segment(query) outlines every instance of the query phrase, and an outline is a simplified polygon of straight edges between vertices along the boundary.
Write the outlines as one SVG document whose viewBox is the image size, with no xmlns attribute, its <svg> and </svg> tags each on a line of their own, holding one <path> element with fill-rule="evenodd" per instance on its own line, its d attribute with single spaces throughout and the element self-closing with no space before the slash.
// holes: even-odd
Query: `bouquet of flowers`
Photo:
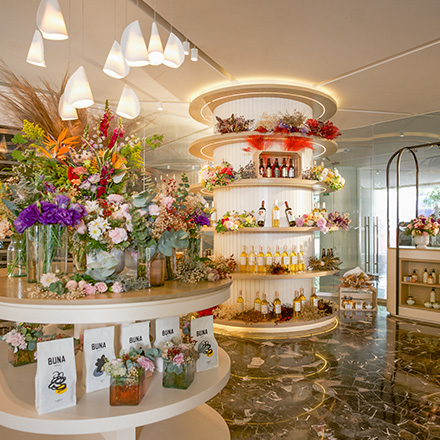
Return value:
<svg viewBox="0 0 440 440">
<path fill-rule="evenodd" d="M 162 357 L 165 359 L 166 363 L 165 371 L 170 374 L 174 373 L 177 375 L 182 374 L 184 366 L 196 362 L 199 357 L 200 357 L 199 353 L 195 350 L 193 342 L 187 343 L 182 343 L 179 341 L 173 340 L 165 343 L 162 349 Z"/>
<path fill-rule="evenodd" d="M 216 281 L 231 278 L 231 273 L 235 272 L 237 267 L 237 263 L 232 255 L 228 258 L 220 255 L 211 259 L 209 258 L 204 259 L 204 262 L 208 269 L 207 277 L 208 281 Z"/>
<path fill-rule="evenodd" d="M 329 226 L 327 220 L 323 214 L 317 214 L 312 212 L 298 217 L 295 221 L 296 227 L 318 227 L 321 232 L 326 233 L 329 231 Z"/>
<path fill-rule="evenodd" d="M 436 236 L 439 232 L 440 223 L 432 214 L 429 218 L 423 215 L 419 215 L 418 217 L 410 221 L 406 226 L 404 233 L 408 236 L 410 235 L 415 236 Z"/>
<path fill-rule="evenodd" d="M 218 165 L 212 168 L 209 164 L 203 165 L 201 171 L 199 172 L 200 182 L 207 190 L 211 191 L 215 187 L 224 186 L 228 185 L 238 178 L 237 174 L 234 170 L 231 164 L 224 160 L 221 165 Z"/>
<path fill-rule="evenodd" d="M 333 171 L 329 169 L 324 167 L 323 165 L 315 166 L 310 169 L 303 171 L 302 178 L 308 180 L 314 180 L 322 182 L 330 189 L 336 191 L 343 188 L 345 185 L 345 180 L 339 173 L 337 169 Z"/>
<path fill-rule="evenodd" d="M 341 229 L 346 231 L 349 229 L 349 225 L 351 221 L 349 218 L 349 214 L 347 213 L 340 213 L 336 211 L 328 213 L 327 222 L 328 220 L 328 227 L 337 227 Z"/>
<path fill-rule="evenodd" d="M 327 256 L 320 258 L 309 257 L 309 263 L 308 270 L 313 271 L 332 271 L 339 270 L 339 266 L 343 263 L 338 257 L 327 255 Z"/>
<path fill-rule="evenodd" d="M 247 210 L 240 214 L 234 211 L 227 211 L 223 217 L 217 222 L 216 229 L 215 227 L 216 232 L 225 232 L 236 231 L 239 229 L 247 227 L 257 227 L 257 223 L 255 217 L 252 212 L 248 213 Z"/>
<path fill-rule="evenodd" d="M 341 278 L 340 287 L 347 288 L 356 289 L 373 288 L 372 283 L 369 276 L 363 272 L 356 274 L 348 275 Z"/>
<path fill-rule="evenodd" d="M 240 116 L 236 117 L 233 113 L 229 118 L 223 119 L 217 116 L 216 117 L 217 122 L 215 126 L 217 132 L 222 134 L 229 133 L 236 133 L 245 131 L 249 131 L 253 120 L 248 120 L 243 117 L 245 116 Z"/>
<path fill-rule="evenodd" d="M 14 354 L 21 350 L 33 351 L 36 350 L 36 345 L 39 340 L 43 337 L 43 324 L 27 323 L 15 323 L 14 327 L 12 330 L 2 337 L 2 340 L 6 342 L 13 350 Z"/>
<path fill-rule="evenodd" d="M 322 137 L 328 140 L 332 140 L 341 135 L 339 130 L 332 122 L 328 121 L 325 122 L 314 119 L 308 119 L 305 123 L 308 129 L 308 134 L 309 136 L 313 135 L 314 136 Z"/>
</svg>

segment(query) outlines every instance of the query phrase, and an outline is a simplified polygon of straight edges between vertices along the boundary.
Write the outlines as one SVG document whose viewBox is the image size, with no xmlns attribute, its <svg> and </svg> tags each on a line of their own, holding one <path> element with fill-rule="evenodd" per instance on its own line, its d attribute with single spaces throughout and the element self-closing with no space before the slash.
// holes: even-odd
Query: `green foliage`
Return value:
<svg viewBox="0 0 440 440">
<path fill-rule="evenodd" d="M 181 230 L 176 231 L 172 229 L 171 231 L 165 231 L 161 236 L 158 243 L 158 250 L 166 256 L 171 256 L 173 248 L 176 249 L 183 248 L 187 248 L 189 243 L 189 236 L 188 232 Z"/>
<path fill-rule="evenodd" d="M 440 202 L 440 188 L 435 188 L 434 190 L 430 192 L 424 200 L 424 202 L 428 205 L 434 205 Z"/>
</svg>

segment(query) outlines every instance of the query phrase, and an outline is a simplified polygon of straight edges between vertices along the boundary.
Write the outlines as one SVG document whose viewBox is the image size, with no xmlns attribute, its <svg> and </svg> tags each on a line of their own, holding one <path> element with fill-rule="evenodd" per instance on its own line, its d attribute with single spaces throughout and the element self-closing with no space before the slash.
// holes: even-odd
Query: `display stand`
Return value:
<svg viewBox="0 0 440 440">
<path fill-rule="evenodd" d="M 339 306 L 341 311 L 346 310 L 366 312 L 372 312 L 377 311 L 377 291 L 374 287 L 361 289 L 345 288 L 339 287 Z M 354 306 L 350 308 L 344 307 L 342 303 L 344 297 L 351 297 L 354 302 Z M 362 304 L 366 302 L 370 303 L 371 308 L 367 309 Z"/>
</svg>

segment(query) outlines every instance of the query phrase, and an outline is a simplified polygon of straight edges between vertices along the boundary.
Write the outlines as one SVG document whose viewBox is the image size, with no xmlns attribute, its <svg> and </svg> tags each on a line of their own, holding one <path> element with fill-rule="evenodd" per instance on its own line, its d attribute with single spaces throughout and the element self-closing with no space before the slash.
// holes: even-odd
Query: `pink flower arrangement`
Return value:
<svg viewBox="0 0 440 440">
<path fill-rule="evenodd" d="M 440 225 L 440 221 L 433 216 L 427 217 L 423 215 L 419 215 L 418 217 L 410 221 L 407 225 L 405 231 L 405 235 L 420 236 L 436 236 L 439 232 Z"/>
</svg>

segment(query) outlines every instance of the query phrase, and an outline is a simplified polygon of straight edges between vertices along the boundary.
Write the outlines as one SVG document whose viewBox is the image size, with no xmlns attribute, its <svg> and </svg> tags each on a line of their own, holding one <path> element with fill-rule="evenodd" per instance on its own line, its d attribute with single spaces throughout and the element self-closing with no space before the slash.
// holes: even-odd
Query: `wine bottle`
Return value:
<svg viewBox="0 0 440 440">
<path fill-rule="evenodd" d="M 281 254 L 279 250 L 279 246 L 277 244 L 276 249 L 276 251 L 274 255 L 274 264 L 282 265 L 282 259 Z"/>
<path fill-rule="evenodd" d="M 298 272 L 305 272 L 305 258 L 302 245 L 300 245 L 300 249 L 298 255 Z"/>
<path fill-rule="evenodd" d="M 273 176 L 273 170 L 271 165 L 270 158 L 267 159 L 266 169 L 266 173 L 265 173 L 267 178 L 272 178 Z"/>
<path fill-rule="evenodd" d="M 279 293 L 277 290 L 275 293 L 275 298 L 273 302 L 274 308 L 275 318 L 277 319 L 281 318 L 281 314 L 282 310 L 281 306 L 281 302 L 279 298 Z"/>
<path fill-rule="evenodd" d="M 247 272 L 248 268 L 248 256 L 246 251 L 246 247 L 247 246 L 243 245 L 243 250 L 240 256 L 240 272 Z"/>
<path fill-rule="evenodd" d="M 261 307 L 261 313 L 263 314 L 263 318 L 266 319 L 268 315 L 269 310 L 268 306 L 268 302 L 266 298 L 266 294 L 264 292 L 262 296 Z"/>
<path fill-rule="evenodd" d="M 320 203 L 314 203 L 314 208 L 312 212 L 312 213 L 314 217 L 318 217 L 320 213 L 319 204 Z"/>
<path fill-rule="evenodd" d="M 266 269 L 270 267 L 273 263 L 273 255 L 272 255 L 270 246 L 267 246 L 267 250 L 265 258 L 266 262 Z"/>
<path fill-rule="evenodd" d="M 259 172 L 261 177 L 265 177 L 265 171 L 263 159 L 261 156 L 260 159 Z"/>
<path fill-rule="evenodd" d="M 331 257 L 331 254 L 332 252 L 328 247 L 327 252 L 326 256 L 328 257 Z"/>
<path fill-rule="evenodd" d="M 258 220 L 257 222 L 258 226 L 263 227 L 264 227 L 265 223 L 266 213 L 266 209 L 264 206 L 264 199 L 261 203 L 261 207 L 259 208 L 258 215 Z"/>
<path fill-rule="evenodd" d="M 316 295 L 316 291 L 315 287 L 312 287 L 312 293 L 310 298 L 310 302 L 311 306 L 316 308 L 318 305 L 318 296 Z"/>
<path fill-rule="evenodd" d="M 212 205 L 210 219 L 210 223 L 212 227 L 216 227 L 217 223 L 217 212 L 215 207 L 215 203 L 213 200 Z"/>
<path fill-rule="evenodd" d="M 295 291 L 295 296 L 293 302 L 293 317 L 296 319 L 298 319 L 300 315 L 301 311 L 301 301 L 299 297 L 299 292 L 297 291 Z"/>
<path fill-rule="evenodd" d="M 287 245 L 284 245 L 283 248 L 282 259 L 282 263 L 283 267 L 287 270 L 289 270 L 290 266 L 290 257 L 288 252 L 287 251 Z"/>
<path fill-rule="evenodd" d="M 326 256 L 326 251 L 324 247 L 322 250 L 321 259 L 324 259 Z"/>
<path fill-rule="evenodd" d="M 244 310 L 244 300 L 242 296 L 242 290 L 240 290 L 239 293 L 239 295 L 237 299 L 238 311 L 238 313 L 242 314 Z"/>
<path fill-rule="evenodd" d="M 272 227 L 279 227 L 280 219 L 280 211 L 278 205 L 278 200 L 275 200 L 274 206 L 272 210 Z"/>
<path fill-rule="evenodd" d="M 262 246 L 259 246 L 259 251 L 257 255 L 257 272 L 260 273 L 265 273 L 264 255 Z"/>
<path fill-rule="evenodd" d="M 306 299 L 304 293 L 304 288 L 301 287 L 300 289 L 300 293 L 301 309 L 303 310 L 306 303 Z"/>
<path fill-rule="evenodd" d="M 324 202 L 322 202 L 321 214 L 325 217 L 327 216 L 326 203 Z"/>
<path fill-rule="evenodd" d="M 281 170 L 278 161 L 278 157 L 277 159 L 276 157 L 275 162 L 273 169 L 273 174 L 275 178 L 280 178 L 281 174 Z"/>
<path fill-rule="evenodd" d="M 293 159 L 291 158 L 289 159 L 288 176 L 290 178 L 294 178 L 295 176 L 295 171 L 293 163 Z"/>
<path fill-rule="evenodd" d="M 290 255 L 290 272 L 293 273 L 297 273 L 298 271 L 298 259 L 297 254 L 295 250 L 295 246 L 293 244 L 292 246 L 292 251 Z"/>
<path fill-rule="evenodd" d="M 256 292 L 256 297 L 254 301 L 254 310 L 260 312 L 261 312 L 261 299 L 259 297 L 259 292 Z"/>
<path fill-rule="evenodd" d="M 433 279 L 433 283 L 436 284 L 437 279 L 435 271 L 435 269 L 432 269 L 431 276 L 432 274 Z"/>
<path fill-rule="evenodd" d="M 284 156 L 283 158 L 281 170 L 281 177 L 283 178 L 287 178 L 288 176 L 288 168 L 286 163 L 286 159 Z"/>
<path fill-rule="evenodd" d="M 285 212 L 287 221 L 290 227 L 296 226 L 295 225 L 295 221 L 293 211 L 289 206 L 287 201 L 285 201 L 285 207 L 286 205 Z"/>
<path fill-rule="evenodd" d="M 251 250 L 248 256 L 248 272 L 251 273 L 255 273 L 256 271 L 256 255 L 254 251 L 254 246 L 251 246 Z"/>
</svg>

